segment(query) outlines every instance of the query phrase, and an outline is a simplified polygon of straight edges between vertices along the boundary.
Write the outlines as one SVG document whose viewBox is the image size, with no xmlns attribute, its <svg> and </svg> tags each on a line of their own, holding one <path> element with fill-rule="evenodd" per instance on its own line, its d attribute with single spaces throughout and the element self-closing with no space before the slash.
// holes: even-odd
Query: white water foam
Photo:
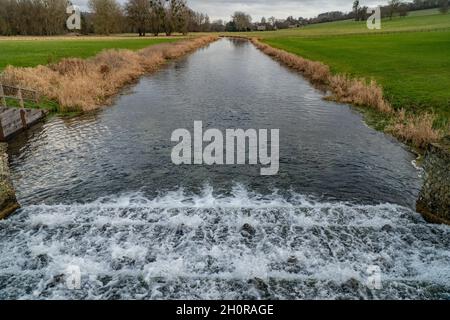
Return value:
<svg viewBox="0 0 450 320">
<path fill-rule="evenodd" d="M 0 298 L 42 299 L 47 298 L 124 299 L 200 298 L 257 299 L 273 298 L 284 299 L 307 298 L 450 298 L 450 227 L 426 224 L 417 213 L 406 208 L 391 204 L 369 205 L 335 202 L 320 202 L 304 195 L 294 194 L 287 198 L 275 193 L 268 196 L 254 193 L 238 185 L 229 196 L 216 195 L 211 187 L 206 187 L 199 196 L 179 190 L 151 199 L 137 193 L 99 199 L 91 203 L 66 205 L 38 205 L 25 207 L 19 213 L 0 224 Z M 64 272 L 68 265 L 79 265 L 82 275 L 82 290 L 68 290 L 64 281 Z M 379 290 L 371 290 L 366 286 L 367 268 L 372 265 L 381 267 L 383 288 Z"/>
</svg>

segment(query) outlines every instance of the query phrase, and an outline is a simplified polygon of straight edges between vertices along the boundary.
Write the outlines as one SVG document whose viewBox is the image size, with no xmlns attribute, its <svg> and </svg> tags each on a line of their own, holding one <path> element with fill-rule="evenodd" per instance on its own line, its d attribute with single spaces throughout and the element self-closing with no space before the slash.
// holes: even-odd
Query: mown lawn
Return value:
<svg viewBox="0 0 450 320">
<path fill-rule="evenodd" d="M 450 29 L 450 13 L 445 15 L 441 14 L 436 9 L 426 10 L 411 12 L 405 17 L 394 17 L 392 20 L 387 18 L 382 20 L 382 30 L 369 30 L 365 21 L 361 21 L 357 22 L 352 20 L 348 20 L 326 23 L 315 24 L 293 29 L 284 29 L 275 31 L 257 32 L 233 33 L 222 33 L 226 35 L 233 35 L 240 34 L 246 36 L 254 36 L 267 39 L 271 38 L 288 37 L 320 37 L 332 35 L 369 34 L 383 33 L 402 32 L 431 31 Z"/>
<path fill-rule="evenodd" d="M 93 38 L 85 37 L 81 39 L 75 38 L 58 38 L 52 39 L 46 38 L 40 39 L 38 38 L 30 40 L 28 39 L 24 40 L 17 37 L 12 39 L 4 38 L 0 38 L 0 71 L 8 65 L 24 67 L 28 67 L 55 62 L 63 58 L 72 57 L 86 58 L 92 56 L 105 49 L 113 49 L 111 48 L 137 50 L 152 45 L 177 41 L 180 38 L 116 38 L 97 37 Z"/>
<path fill-rule="evenodd" d="M 404 108 L 415 113 L 423 111 L 431 111 L 436 113 L 438 117 L 436 124 L 440 127 L 446 127 L 450 122 L 450 14 L 444 15 L 440 14 L 435 10 L 424 10 L 403 18 L 386 19 L 382 21 L 382 29 L 378 31 L 369 31 L 364 22 L 347 21 L 319 24 L 296 29 L 267 32 L 242 33 L 246 36 L 256 36 L 269 45 L 291 52 L 312 60 L 321 61 L 330 66 L 334 73 L 344 73 L 357 77 L 363 77 L 367 79 L 374 79 L 383 86 L 386 98 L 397 108 Z"/>
<path fill-rule="evenodd" d="M 317 38 L 272 38 L 264 41 L 270 45 L 299 55 L 312 60 L 322 61 L 331 67 L 334 73 L 344 73 L 357 77 L 372 78 L 382 85 L 387 99 L 397 108 L 405 107 L 415 112 L 423 110 L 434 111 L 441 116 L 440 122 L 450 118 L 450 31 L 445 32 L 426 32 L 348 36 Z"/>
</svg>

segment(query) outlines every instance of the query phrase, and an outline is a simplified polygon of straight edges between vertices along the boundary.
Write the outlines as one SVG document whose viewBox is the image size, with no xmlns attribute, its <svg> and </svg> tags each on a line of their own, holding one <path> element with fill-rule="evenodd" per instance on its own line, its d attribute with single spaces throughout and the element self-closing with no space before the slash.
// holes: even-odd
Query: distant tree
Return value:
<svg viewBox="0 0 450 320">
<path fill-rule="evenodd" d="M 400 17 L 404 17 L 408 15 L 409 9 L 407 4 L 405 3 L 401 3 L 398 7 L 398 9 L 397 10 Z"/>
<path fill-rule="evenodd" d="M 210 24 L 209 18 L 208 16 L 202 13 L 196 12 L 189 10 L 188 17 L 188 21 L 189 19 L 188 25 L 189 31 L 197 32 L 204 31 L 209 31 L 211 23 Z"/>
<path fill-rule="evenodd" d="M 252 20 L 251 16 L 243 12 L 238 11 L 234 13 L 232 17 L 232 22 L 233 20 L 236 30 L 237 31 L 250 31 L 252 27 L 252 23 L 251 25 Z"/>
<path fill-rule="evenodd" d="M 185 34 L 188 32 L 189 18 L 189 10 L 186 4 L 186 0 L 153 0 L 157 8 L 159 18 L 161 19 L 163 28 L 167 36 L 170 36 L 173 32 L 177 31 Z"/>
<path fill-rule="evenodd" d="M 173 26 L 175 31 L 181 33 L 185 35 L 188 33 L 188 8 L 185 0 L 170 0 L 170 8 L 169 8 L 171 16 Z M 208 18 L 208 24 L 209 22 L 209 16 Z"/>
<path fill-rule="evenodd" d="M 439 5 L 439 11 L 443 14 L 447 14 L 449 10 L 449 1 L 447 0 L 440 0 Z"/>
<path fill-rule="evenodd" d="M 359 16 L 360 2 L 357 0 L 353 2 L 353 12 L 355 17 L 355 21 L 359 21 Z"/>
<path fill-rule="evenodd" d="M 89 12 L 81 12 L 81 33 L 86 35 L 90 33 L 94 33 L 95 32 L 93 22 L 93 14 Z"/>
<path fill-rule="evenodd" d="M 210 31 L 217 32 L 221 32 L 225 31 L 225 26 L 223 20 L 216 20 L 212 22 L 210 26 Z"/>
<path fill-rule="evenodd" d="M 65 0 L 0 0 L 0 34 L 7 35 L 52 35 L 61 34 L 66 32 L 66 18 L 67 20 L 66 10 L 68 2 Z"/>
<path fill-rule="evenodd" d="M 286 21 L 289 25 L 290 26 L 295 26 L 299 23 L 298 22 L 293 16 L 289 16 L 286 20 Z"/>
<path fill-rule="evenodd" d="M 60 34 L 65 32 L 65 26 L 67 18 L 65 12 L 68 5 L 68 1 L 64 0 L 43 0 L 41 3 L 43 10 L 39 10 L 42 15 L 42 22 L 43 34 L 48 35 L 53 35 Z"/>
<path fill-rule="evenodd" d="M 397 12 L 399 7 L 401 3 L 400 0 L 390 0 L 388 3 L 389 12 L 389 16 L 391 20 L 392 18 L 396 12 Z"/>
<path fill-rule="evenodd" d="M 150 27 L 151 18 L 152 14 L 151 10 L 151 4 L 149 0 L 129 0 L 125 5 L 125 9 L 128 20 L 131 26 L 138 32 L 139 36 L 144 36 Z"/>
<path fill-rule="evenodd" d="M 150 29 L 152 33 L 156 36 L 158 36 L 161 31 L 162 33 L 165 16 L 165 0 L 151 0 L 150 2 L 151 8 Z"/>
<path fill-rule="evenodd" d="M 360 10 L 359 17 L 360 21 L 364 21 L 367 20 L 370 15 L 367 13 L 369 9 L 367 6 L 364 6 L 360 8 Z"/>
<path fill-rule="evenodd" d="M 119 4 L 114 0 L 89 0 L 89 6 L 93 13 L 93 22 L 95 33 L 108 35 L 112 33 L 120 32 L 123 17 L 123 13 L 121 8 Z"/>
<path fill-rule="evenodd" d="M 11 33 L 11 29 L 10 24 L 7 18 L 8 14 L 9 5 L 9 1 L 7 0 L 0 0 L 0 34 L 3 35 L 10 35 Z"/>
<path fill-rule="evenodd" d="M 233 32 L 237 31 L 236 24 L 233 20 L 227 23 L 225 27 L 225 31 L 229 32 Z"/>
</svg>

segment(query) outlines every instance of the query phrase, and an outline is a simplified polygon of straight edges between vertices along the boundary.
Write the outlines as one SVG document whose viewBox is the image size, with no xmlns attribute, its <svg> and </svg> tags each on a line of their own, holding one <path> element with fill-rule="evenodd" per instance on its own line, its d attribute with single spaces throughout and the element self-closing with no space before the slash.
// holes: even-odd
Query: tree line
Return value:
<svg viewBox="0 0 450 320">
<path fill-rule="evenodd" d="M 67 6 L 67 1 L 63 0 L 0 0 L 0 35 L 54 35 L 66 33 L 65 25 L 67 18 L 66 10 Z"/>
<path fill-rule="evenodd" d="M 89 6 L 90 12 L 81 12 L 81 33 L 85 34 L 94 33 L 99 34 L 126 33 L 135 32 L 141 36 L 148 34 L 157 35 L 162 33 L 168 35 L 175 33 L 206 32 L 269 30 L 282 29 L 326 22 L 350 19 L 361 21 L 368 19 L 367 7 L 361 6 L 359 1 L 354 1 L 352 10 L 348 12 L 335 11 L 323 13 L 313 18 L 295 18 L 291 16 L 286 19 L 267 18 L 263 17 L 261 21 L 253 22 L 251 16 L 243 12 L 235 12 L 228 23 L 221 20 L 211 21 L 208 15 L 194 11 L 188 7 L 186 0 L 129 0 L 122 6 L 115 0 L 89 0 Z M 69 0 L 0 0 L 0 35 L 57 35 L 67 33 L 66 22 L 68 15 L 65 10 L 69 4 Z M 390 0 L 387 6 L 381 6 L 382 17 L 405 16 L 410 11 L 434 8 L 440 8 L 441 13 L 447 13 L 450 0 L 415 0 L 411 2 L 403 2 L 399 0 Z"/>
<path fill-rule="evenodd" d="M 188 7 L 185 0 L 129 0 L 122 6 L 115 0 L 89 0 L 88 4 L 90 11 L 81 13 L 81 33 L 110 34 L 114 33 L 135 32 L 144 37 L 148 33 L 155 35 L 162 33 L 169 35 L 175 32 L 185 34 L 189 32 L 217 30 L 216 24 L 222 25 L 222 22 L 210 22 L 208 15 L 194 11 Z M 66 22 L 68 15 L 66 11 L 70 1 L 64 0 L 0 0 L 0 35 L 57 35 L 67 33 Z"/>
<path fill-rule="evenodd" d="M 231 32 L 236 31 L 240 32 L 244 31 L 263 30 L 274 30 L 305 26 L 306 25 L 352 19 L 356 21 L 366 21 L 372 13 L 367 13 L 369 7 L 360 5 L 360 1 L 354 1 L 352 10 L 348 12 L 334 11 L 322 13 L 315 17 L 307 19 L 302 17 L 296 18 L 290 16 L 285 19 L 277 19 L 274 17 L 267 18 L 263 17 L 260 21 L 252 22 L 252 17 L 244 12 L 235 12 L 228 23 L 225 26 L 225 31 Z M 381 7 L 381 18 L 392 18 L 395 16 L 406 16 L 408 12 L 427 9 L 439 8 L 440 12 L 444 14 L 448 13 L 450 0 L 415 0 L 412 2 L 403 2 L 399 0 L 390 0 L 387 5 Z"/>
</svg>

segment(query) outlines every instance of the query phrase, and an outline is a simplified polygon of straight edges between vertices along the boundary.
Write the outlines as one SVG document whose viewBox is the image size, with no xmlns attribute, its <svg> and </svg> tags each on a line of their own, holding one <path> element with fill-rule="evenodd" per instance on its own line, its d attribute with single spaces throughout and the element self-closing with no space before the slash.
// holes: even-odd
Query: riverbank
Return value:
<svg viewBox="0 0 450 320">
<path fill-rule="evenodd" d="M 312 61 L 280 49 L 274 48 L 261 42 L 255 38 L 251 38 L 252 43 L 260 50 L 288 67 L 301 73 L 314 84 L 331 93 L 327 99 L 360 107 L 368 123 L 410 145 L 418 154 L 426 154 L 424 167 L 426 176 L 424 185 L 417 203 L 417 211 L 422 214 L 428 222 L 450 224 L 450 220 L 448 208 L 450 204 L 450 179 L 448 175 L 450 163 L 448 137 L 445 143 L 443 138 L 446 132 L 434 127 L 436 119 L 432 113 L 423 112 L 418 114 L 408 113 L 403 109 L 395 110 L 385 96 L 382 88 L 375 80 L 368 81 L 364 79 L 355 79 L 345 75 L 332 73 L 329 66 L 317 61 Z"/>
<path fill-rule="evenodd" d="M 167 37 L 162 36 L 156 37 L 143 37 L 115 36 L 76 36 L 66 35 L 64 36 L 9 36 L 11 37 L 0 36 L 0 71 L 10 65 L 16 67 L 35 67 L 39 65 L 45 65 L 58 62 L 63 59 L 68 58 L 77 58 L 86 59 L 94 56 L 104 50 L 113 49 L 126 49 L 136 51 L 154 45 L 179 41 L 186 37 L 179 37 L 175 36 Z"/>
<path fill-rule="evenodd" d="M 71 58 L 64 59 L 57 63 L 29 68 L 14 67 L 10 66 L 6 68 L 1 75 L 0 81 L 5 84 L 24 87 L 36 90 L 48 100 L 55 101 L 58 105 L 58 111 L 62 112 L 79 111 L 88 111 L 96 109 L 108 103 L 110 99 L 124 86 L 136 80 L 143 74 L 156 71 L 167 61 L 180 57 L 217 39 L 217 36 L 204 36 L 171 43 L 158 44 L 136 51 L 124 49 L 116 49 L 106 50 L 89 59 Z"/>
<path fill-rule="evenodd" d="M 335 86 L 342 87 L 333 92 L 335 100 L 358 105 L 350 91 L 357 91 L 362 85 L 376 91 L 382 90 L 382 97 L 390 106 L 391 112 L 380 111 L 376 108 L 367 108 L 362 104 L 360 109 L 364 114 L 367 123 L 378 130 L 390 133 L 409 145 L 419 147 L 418 153 L 424 153 L 428 143 L 450 134 L 450 54 L 450 44 L 448 40 L 450 33 L 450 14 L 442 14 L 436 10 L 423 10 L 409 13 L 407 17 L 382 18 L 380 30 L 367 30 L 366 21 L 358 21 L 348 20 L 315 24 L 282 30 L 257 32 L 221 33 L 225 36 L 240 36 L 248 39 L 255 38 L 264 44 L 310 61 L 320 62 L 328 68 L 327 72 L 333 76 L 342 76 L 333 79 Z"/>
<path fill-rule="evenodd" d="M 7 217 L 20 207 L 18 203 L 15 195 L 15 191 L 11 181 L 9 167 L 8 162 L 7 147 L 7 143 L 0 143 L 0 220 Z"/>
<path fill-rule="evenodd" d="M 252 43 L 263 52 L 292 69 L 298 71 L 314 84 L 331 93 L 327 98 L 328 99 L 361 107 L 368 107 L 371 113 L 364 113 L 368 118 L 368 122 L 373 125 L 378 129 L 391 134 L 398 139 L 406 143 L 419 150 L 424 150 L 428 145 L 441 139 L 445 132 L 434 127 L 435 118 L 432 113 L 425 112 L 418 114 L 407 113 L 404 109 L 395 110 L 391 105 L 389 101 L 385 98 L 382 87 L 374 80 L 369 81 L 363 78 L 355 78 L 342 74 L 333 74 L 329 66 L 321 62 L 309 60 L 295 54 L 276 48 L 262 42 L 256 38 L 251 38 Z"/>
</svg>

